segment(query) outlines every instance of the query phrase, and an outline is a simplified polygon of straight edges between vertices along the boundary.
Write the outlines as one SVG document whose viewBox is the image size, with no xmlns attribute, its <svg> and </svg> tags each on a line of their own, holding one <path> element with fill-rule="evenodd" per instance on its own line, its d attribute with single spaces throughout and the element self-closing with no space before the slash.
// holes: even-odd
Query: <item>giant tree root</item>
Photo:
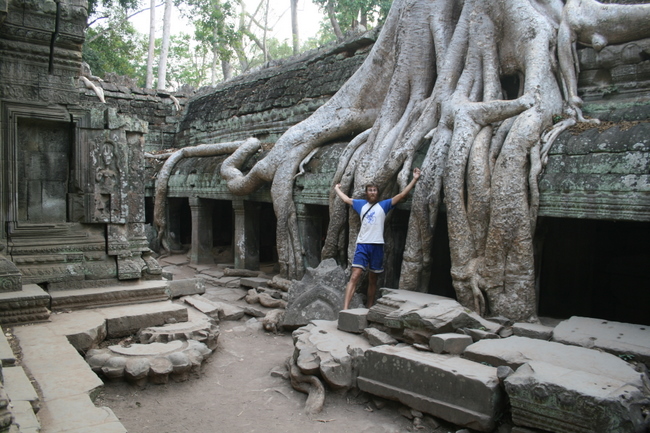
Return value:
<svg viewBox="0 0 650 433">
<path fill-rule="evenodd" d="M 318 413 L 322 411 L 324 405 L 325 395 L 325 390 L 323 384 L 316 376 L 310 375 L 304 375 L 297 366 L 293 357 L 290 357 L 287 361 L 287 369 L 290 375 L 292 387 L 297 391 L 308 394 L 308 395 L 305 405 L 305 411 L 310 414 Z"/>
</svg>

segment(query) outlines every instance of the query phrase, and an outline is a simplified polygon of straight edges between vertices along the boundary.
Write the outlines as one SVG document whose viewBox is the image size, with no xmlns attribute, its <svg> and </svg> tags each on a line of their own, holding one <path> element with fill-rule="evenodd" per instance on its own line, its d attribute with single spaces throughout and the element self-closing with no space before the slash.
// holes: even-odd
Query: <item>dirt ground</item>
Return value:
<svg viewBox="0 0 650 433">
<path fill-rule="evenodd" d="M 293 352 L 293 343 L 290 333 L 271 334 L 246 321 L 251 319 L 246 316 L 238 322 L 224 321 L 220 323 L 220 335 L 217 349 L 203 364 L 200 374 L 185 382 L 160 385 L 147 384 L 143 389 L 122 382 L 107 383 L 95 404 L 110 407 L 130 433 L 178 433 L 182 432 L 203 433 L 221 432 L 234 433 L 252 432 L 281 433 L 315 432 L 326 433 L 392 433 L 413 431 L 438 433 L 456 431 L 436 425 L 432 418 L 424 417 L 425 424 L 416 424 L 404 415 L 411 412 L 396 402 L 386 401 L 355 390 L 344 394 L 328 391 L 323 412 L 310 415 L 303 410 L 307 395 L 293 390 L 289 380 L 282 377 L 285 361 Z M 233 299 L 245 294 L 244 289 L 224 289 L 207 285 L 206 298 L 219 299 L 240 305 L 245 301 Z M 184 266 L 173 267 L 175 278 L 192 276 L 194 270 Z"/>
</svg>

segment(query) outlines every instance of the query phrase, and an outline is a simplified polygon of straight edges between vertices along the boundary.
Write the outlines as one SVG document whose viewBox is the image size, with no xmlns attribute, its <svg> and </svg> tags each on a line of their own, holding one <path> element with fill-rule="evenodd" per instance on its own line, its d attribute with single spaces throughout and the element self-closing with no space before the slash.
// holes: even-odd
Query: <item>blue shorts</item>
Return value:
<svg viewBox="0 0 650 433">
<path fill-rule="evenodd" d="M 352 266 L 365 270 L 369 269 L 372 273 L 383 273 L 383 266 L 384 244 L 357 244 L 356 250 L 353 261 Z"/>
</svg>

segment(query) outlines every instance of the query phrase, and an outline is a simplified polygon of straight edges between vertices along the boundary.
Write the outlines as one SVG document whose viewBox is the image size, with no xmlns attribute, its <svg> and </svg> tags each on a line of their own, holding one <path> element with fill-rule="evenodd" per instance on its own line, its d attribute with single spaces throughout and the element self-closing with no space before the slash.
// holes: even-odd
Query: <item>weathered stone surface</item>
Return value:
<svg viewBox="0 0 650 433">
<path fill-rule="evenodd" d="M 94 371 L 100 371 L 105 376 L 111 379 L 125 379 L 133 383 L 143 384 L 145 378 L 154 383 L 166 383 L 170 377 L 176 381 L 183 381 L 188 379 L 193 367 L 201 364 L 212 352 L 206 345 L 194 340 L 181 341 L 177 340 L 167 343 L 135 344 L 128 346 L 114 345 L 104 349 L 93 349 L 86 354 L 86 360 Z"/>
<path fill-rule="evenodd" d="M 441 334 L 432 335 L 429 341 L 429 346 L 434 353 L 444 354 L 445 353 L 457 355 L 463 353 L 466 347 L 473 343 L 471 336 L 454 333 L 445 333 Z"/>
<path fill-rule="evenodd" d="M 505 339 L 493 340 L 482 340 L 467 347 L 462 355 L 466 358 L 478 362 L 484 362 L 497 367 L 503 365 L 507 365 L 515 370 L 529 361 L 537 361 L 571 370 L 584 371 L 596 375 L 613 378 L 622 382 L 634 384 L 639 387 L 642 383 L 640 375 L 632 366 L 623 360 L 611 354 L 585 348 L 540 340 L 514 336 Z"/>
<path fill-rule="evenodd" d="M 240 285 L 249 288 L 267 287 L 267 284 L 269 280 L 268 278 L 252 277 L 244 277 L 246 278 L 241 278 L 240 283 Z"/>
<path fill-rule="evenodd" d="M 190 278 L 192 279 L 173 280 L 168 282 L 167 284 L 170 292 L 171 298 L 176 298 L 184 296 L 195 295 L 200 295 L 205 293 L 205 281 L 201 278 Z"/>
<path fill-rule="evenodd" d="M 197 318 L 184 322 L 164 325 L 159 327 L 149 327 L 141 329 L 138 333 L 137 340 L 143 344 L 149 344 L 155 342 L 167 342 L 177 340 L 195 340 L 204 343 L 209 349 L 213 350 L 217 347 L 217 343 L 219 335 L 219 329 L 215 322 L 207 317 L 202 318 Z"/>
<path fill-rule="evenodd" d="M 646 326 L 609 321 L 598 319 L 574 316 L 555 327 L 553 334 L 553 341 L 590 348 L 600 349 L 618 355 L 632 355 L 635 360 L 643 362 L 650 367 L 650 327 Z"/>
<path fill-rule="evenodd" d="M 12 262 L 2 255 L 0 255 L 0 292 L 14 292 L 22 290 L 22 277 L 20 272 L 13 262 Z"/>
<path fill-rule="evenodd" d="M 606 433 L 613 432 L 641 432 L 644 427 L 643 408 L 647 399 L 636 387 L 619 380 L 583 371 L 571 370 L 542 362 L 533 361 L 521 367 L 504 381 L 511 406 L 512 418 L 515 424 L 546 430 L 562 432 L 572 432 L 585 431 Z"/>
<path fill-rule="evenodd" d="M 362 333 L 368 325 L 367 316 L 369 310 L 365 308 L 341 310 L 338 316 L 338 329 L 346 332 L 357 333 Z"/>
<path fill-rule="evenodd" d="M 550 340 L 552 336 L 553 332 L 553 328 L 541 324 L 527 323 L 515 323 L 512 328 L 515 336 L 525 337 L 543 340 Z"/>
<path fill-rule="evenodd" d="M 2 369 L 2 373 L 3 385 L 7 394 L 13 403 L 24 401 L 29 403 L 35 414 L 40 408 L 40 400 L 37 393 L 22 367 L 18 366 L 6 367 Z"/>
<path fill-rule="evenodd" d="M 363 391 L 386 398 L 397 400 L 410 407 L 461 426 L 465 426 L 480 431 L 492 431 L 496 424 L 496 420 L 504 408 L 505 395 L 500 387 L 495 368 L 480 364 L 461 358 L 418 351 L 408 346 L 380 346 L 365 351 L 364 358 L 359 367 L 358 386 Z"/>
<path fill-rule="evenodd" d="M 187 321 L 188 317 L 187 309 L 181 305 L 173 304 L 169 304 L 157 310 L 140 312 L 136 312 L 129 315 L 114 317 L 108 317 L 106 320 L 107 338 L 114 338 L 127 336 L 136 333 L 139 329 L 151 326 L 159 326 L 169 322 L 171 320 L 178 322 L 183 322 Z"/>
<path fill-rule="evenodd" d="M 36 284 L 24 284 L 21 291 L 15 292 L 0 293 L 0 325 L 18 324 L 25 323 L 39 322 L 48 320 L 50 316 L 50 296 Z"/>
<path fill-rule="evenodd" d="M 365 350 L 371 347 L 366 339 L 358 335 L 345 332 L 338 330 L 336 321 L 328 321 L 316 320 L 307 325 L 294 331 L 293 336 L 295 349 L 293 355 L 296 360 L 296 364 L 303 374 L 308 375 L 320 374 L 323 379 L 334 389 L 348 389 L 356 385 L 357 366 Z"/>
<path fill-rule="evenodd" d="M 449 298 L 417 292 L 383 288 L 382 296 L 370 310 L 368 317 L 369 322 L 376 322 L 395 329 L 413 328 L 425 331 L 431 334 L 455 332 L 457 329 L 466 328 L 484 329 L 495 332 L 502 326 L 489 321 L 470 311 L 454 300 Z"/>
<path fill-rule="evenodd" d="M 373 327 L 364 329 L 363 334 L 368 340 L 368 341 L 373 347 L 387 344 L 389 345 L 393 345 L 399 342 L 394 338 L 388 334 Z"/>
<path fill-rule="evenodd" d="M 312 320 L 337 320 L 339 312 L 343 304 L 343 297 L 347 279 L 344 270 L 336 264 L 335 259 L 328 259 L 321 262 L 317 268 L 308 268 L 302 280 L 293 284 L 289 293 L 289 299 L 283 324 L 287 328 L 293 328 L 306 325 Z M 351 308 L 362 308 L 361 299 L 356 293 L 351 304 Z"/>
<path fill-rule="evenodd" d="M 211 318 L 219 321 L 219 315 L 220 309 L 218 305 L 200 295 L 191 296 L 185 297 L 182 300 L 186 303 L 197 309 L 197 310 Z"/>
<path fill-rule="evenodd" d="M 50 293 L 51 299 L 51 307 L 53 311 L 58 310 L 103 307 L 122 305 L 133 303 L 151 302 L 162 301 L 169 299 L 169 295 L 167 289 L 167 282 L 163 281 L 152 280 L 150 281 L 141 281 L 129 284 L 122 284 L 108 287 L 90 288 L 71 290 L 58 290 Z"/>
<path fill-rule="evenodd" d="M 0 362 L 2 367 L 13 366 L 16 362 L 16 358 L 4 332 L 4 330 L 0 327 Z"/>
</svg>

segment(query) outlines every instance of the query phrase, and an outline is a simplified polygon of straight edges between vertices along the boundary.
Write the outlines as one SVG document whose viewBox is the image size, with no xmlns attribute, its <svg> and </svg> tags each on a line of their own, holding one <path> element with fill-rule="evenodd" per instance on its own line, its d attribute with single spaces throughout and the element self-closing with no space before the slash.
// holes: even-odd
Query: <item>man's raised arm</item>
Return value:
<svg viewBox="0 0 650 433">
<path fill-rule="evenodd" d="M 341 184 L 339 183 L 334 186 L 334 190 L 341 199 L 344 202 L 349 205 L 352 205 L 353 203 L 352 199 L 344 193 L 342 192 L 340 188 Z"/>
<path fill-rule="evenodd" d="M 409 184 L 398 194 L 392 198 L 391 202 L 393 206 L 403 200 L 408 194 L 420 177 L 421 173 L 420 168 L 415 168 L 413 171 L 413 178 Z"/>
</svg>

